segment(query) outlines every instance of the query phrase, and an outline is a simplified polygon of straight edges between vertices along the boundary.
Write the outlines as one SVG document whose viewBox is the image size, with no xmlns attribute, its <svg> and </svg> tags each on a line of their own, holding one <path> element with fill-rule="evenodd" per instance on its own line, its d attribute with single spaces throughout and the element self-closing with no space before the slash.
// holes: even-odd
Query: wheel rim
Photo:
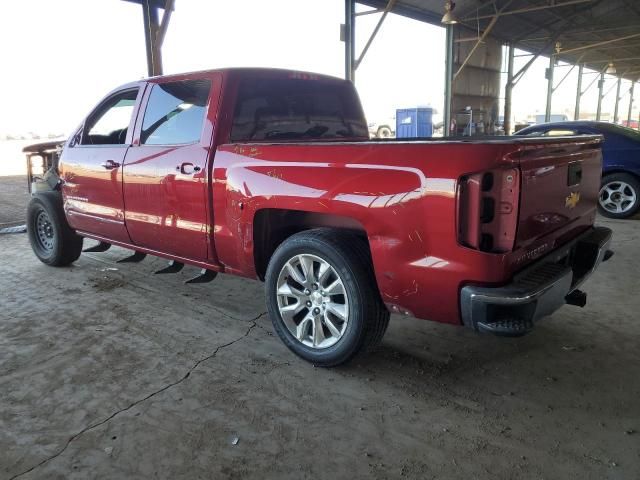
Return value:
<svg viewBox="0 0 640 480">
<path fill-rule="evenodd" d="M 54 247 L 55 232 L 49 217 L 46 211 L 41 210 L 37 215 L 35 219 L 35 237 L 39 247 L 46 252 L 51 252 Z"/>
<path fill-rule="evenodd" d="M 606 183 L 600 190 L 599 201 L 602 208 L 611 213 L 620 214 L 630 211 L 635 205 L 637 198 L 637 193 L 632 186 L 625 182 L 619 181 Z"/>
<path fill-rule="evenodd" d="M 315 255 L 301 254 L 293 257 L 285 263 L 279 274 L 276 294 L 280 315 L 286 327 L 293 337 L 306 346 L 316 349 L 323 349 L 335 345 L 345 333 L 349 318 L 349 305 L 348 296 L 342 280 L 333 267 L 325 260 Z"/>
</svg>

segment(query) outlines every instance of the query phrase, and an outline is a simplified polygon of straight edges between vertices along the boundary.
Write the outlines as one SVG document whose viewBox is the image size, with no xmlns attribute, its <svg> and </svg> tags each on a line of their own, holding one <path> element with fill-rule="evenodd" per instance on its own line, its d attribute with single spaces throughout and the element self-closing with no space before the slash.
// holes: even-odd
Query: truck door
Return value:
<svg viewBox="0 0 640 480">
<path fill-rule="evenodd" d="M 83 126 L 69 142 L 63 151 L 59 166 L 62 183 L 62 190 L 66 215 L 71 226 L 78 230 L 93 233 L 111 239 L 126 242 L 130 241 L 125 225 L 122 189 L 122 165 L 131 140 L 134 122 L 133 113 L 136 109 L 136 105 L 141 99 L 141 88 L 137 86 L 116 92 L 105 99 L 87 118 Z"/>
<path fill-rule="evenodd" d="M 191 259 L 206 260 L 208 256 L 208 203 L 207 196 L 208 176 L 207 161 L 210 155 L 213 127 L 213 119 L 207 117 L 209 103 L 213 103 L 212 111 L 217 111 L 217 98 L 220 82 L 218 77 L 204 74 L 200 76 L 189 75 L 188 79 L 164 79 L 152 80 L 143 100 L 144 114 L 139 116 L 133 145 L 127 152 L 124 165 L 124 196 L 126 209 L 125 216 L 129 234 L 134 244 Z"/>
</svg>

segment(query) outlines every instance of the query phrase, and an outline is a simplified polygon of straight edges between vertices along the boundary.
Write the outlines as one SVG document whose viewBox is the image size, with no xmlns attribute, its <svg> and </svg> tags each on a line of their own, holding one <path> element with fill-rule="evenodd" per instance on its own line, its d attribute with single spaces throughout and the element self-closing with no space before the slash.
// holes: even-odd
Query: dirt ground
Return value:
<svg viewBox="0 0 640 480">
<path fill-rule="evenodd" d="M 26 212 L 26 208 L 29 198 L 27 182 L 27 176 L 17 175 L 15 176 L 0 176 L 0 229 L 10 227 L 24 223 Z"/>
<path fill-rule="evenodd" d="M 129 252 L 116 248 L 104 253 L 83 254 L 73 267 L 57 269 L 44 266 L 33 256 L 24 233 L 0 236 L 0 479 L 164 478 L 347 479 L 359 478 L 458 479 L 640 479 L 640 297 L 638 289 L 640 226 L 639 221 L 600 221 L 614 228 L 616 255 L 584 285 L 590 299 L 586 309 L 567 306 L 539 324 L 533 333 L 518 340 L 476 335 L 462 328 L 394 316 L 381 348 L 347 366 L 331 370 L 316 368 L 292 355 L 275 336 L 265 313 L 262 284 L 222 275 L 209 285 L 186 286 L 181 282 L 197 272 L 192 268 L 175 275 L 152 275 L 165 262 L 150 258 L 137 265 L 115 263 Z"/>
</svg>

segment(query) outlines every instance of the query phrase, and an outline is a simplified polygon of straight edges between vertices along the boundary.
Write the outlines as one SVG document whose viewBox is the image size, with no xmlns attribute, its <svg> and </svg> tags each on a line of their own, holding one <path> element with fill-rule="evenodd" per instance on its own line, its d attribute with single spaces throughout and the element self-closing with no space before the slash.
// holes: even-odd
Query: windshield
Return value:
<svg viewBox="0 0 640 480">
<path fill-rule="evenodd" d="M 350 138 L 368 138 L 368 131 L 360 103 L 351 84 L 340 81 L 289 78 L 285 79 L 274 79 L 254 78 L 241 81 L 239 89 L 230 138 L 232 142 L 269 140 L 273 141 Z"/>
</svg>

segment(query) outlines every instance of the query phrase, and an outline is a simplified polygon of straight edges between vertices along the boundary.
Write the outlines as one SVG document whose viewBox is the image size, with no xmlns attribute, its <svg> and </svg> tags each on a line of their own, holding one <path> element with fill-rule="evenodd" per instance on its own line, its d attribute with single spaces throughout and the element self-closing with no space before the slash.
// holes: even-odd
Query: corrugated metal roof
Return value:
<svg viewBox="0 0 640 480">
<path fill-rule="evenodd" d="M 516 47 L 534 53 L 542 52 L 545 57 L 554 52 L 558 41 L 560 49 L 559 59 L 571 63 L 584 63 L 589 69 L 602 70 L 610 63 L 614 64 L 618 75 L 634 81 L 640 78 L 640 0 L 457 0 L 453 12 L 463 25 L 474 31 L 483 31 L 488 26 L 496 12 L 503 10 L 490 34 L 501 41 L 514 43 Z M 440 26 L 446 0 L 397 0 L 392 12 Z M 358 2 L 376 8 L 385 8 L 388 0 L 358 0 Z"/>
</svg>

